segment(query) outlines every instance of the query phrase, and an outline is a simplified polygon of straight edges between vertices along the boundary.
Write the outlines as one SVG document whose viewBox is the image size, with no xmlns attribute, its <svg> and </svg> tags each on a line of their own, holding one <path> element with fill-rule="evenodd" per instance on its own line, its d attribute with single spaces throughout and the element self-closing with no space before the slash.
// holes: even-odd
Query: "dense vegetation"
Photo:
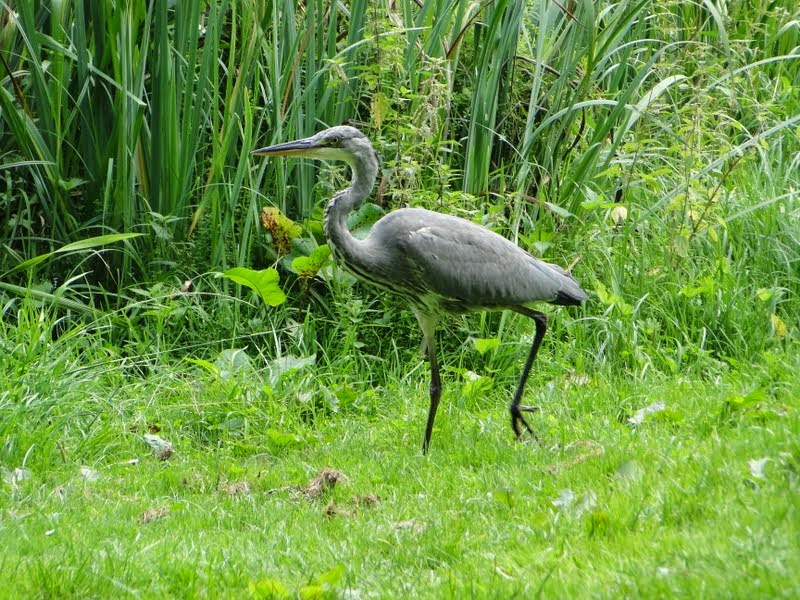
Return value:
<svg viewBox="0 0 800 600">
<path fill-rule="evenodd" d="M 137 595 L 263 597 L 287 595 L 560 596 L 689 595 L 796 596 L 800 591 L 798 318 L 800 304 L 800 10 L 791 2 L 593 2 L 424 0 L 329 2 L 6 0 L 0 4 L 0 528 L 0 587 L 23 597 Z M 571 268 L 592 297 L 582 309 L 557 311 L 527 393 L 546 409 L 535 420 L 540 444 L 511 444 L 505 407 L 531 339 L 531 322 L 515 315 L 491 314 L 454 319 L 441 339 L 446 376 L 444 405 L 429 458 L 419 456 L 428 385 L 416 322 L 404 307 L 336 269 L 324 249 L 321 206 L 349 177 L 342 166 L 252 158 L 248 150 L 348 122 L 370 136 L 383 160 L 375 195 L 358 228 L 395 206 L 421 206 L 472 219 L 518 242 L 535 255 Z M 325 466 L 347 475 L 321 498 L 301 487 Z M 143 437 L 169 440 L 176 454 L 162 463 L 146 449 Z"/>
</svg>

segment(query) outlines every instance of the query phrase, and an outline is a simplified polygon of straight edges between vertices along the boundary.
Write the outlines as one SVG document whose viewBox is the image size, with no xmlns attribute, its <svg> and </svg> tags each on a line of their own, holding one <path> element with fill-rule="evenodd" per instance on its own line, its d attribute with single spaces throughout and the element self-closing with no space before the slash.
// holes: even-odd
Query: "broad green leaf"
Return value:
<svg viewBox="0 0 800 600">
<path fill-rule="evenodd" d="M 603 304 L 607 306 L 613 305 L 625 316 L 632 314 L 633 310 L 632 306 L 623 300 L 621 296 L 607 289 L 602 282 L 597 281 L 595 285 L 595 291 Z"/>
<path fill-rule="evenodd" d="M 252 598 L 259 600 L 280 600 L 292 598 L 288 588 L 280 581 L 269 577 L 268 579 L 250 580 L 248 584 L 248 590 Z"/>
<path fill-rule="evenodd" d="M 287 355 L 272 360 L 268 363 L 268 367 L 273 383 L 286 374 L 316 364 L 316 356 L 312 355 L 304 357 L 298 357 Z"/>
<path fill-rule="evenodd" d="M 314 583 L 321 586 L 327 585 L 332 586 L 336 585 L 343 580 L 346 574 L 346 569 L 343 564 L 339 564 L 331 569 L 318 575 L 314 579 Z"/>
<path fill-rule="evenodd" d="M 686 194 L 682 192 L 675 195 L 670 201 L 666 208 L 669 211 L 679 211 L 684 209 L 686 201 Z"/>
<path fill-rule="evenodd" d="M 271 306 L 278 306 L 286 301 L 285 295 L 278 285 L 279 279 L 279 275 L 276 269 L 270 268 L 258 271 L 242 267 L 237 267 L 224 272 L 222 275 L 238 284 L 246 286 L 256 291 L 265 303 Z"/>
<path fill-rule="evenodd" d="M 550 211 L 559 216 L 563 218 L 568 218 L 574 216 L 571 212 L 564 208 L 552 203 L 546 201 L 542 203 L 550 210 Z"/>
<path fill-rule="evenodd" d="M 220 368 L 227 367 L 231 367 L 235 369 L 252 366 L 252 361 L 243 349 L 235 348 L 237 349 L 226 349 L 221 352 L 215 361 L 215 365 Z"/>
<path fill-rule="evenodd" d="M 730 410 L 733 411 L 752 407 L 766 401 L 768 397 L 767 388 L 763 387 L 759 387 L 754 389 L 744 396 L 738 395 L 731 396 L 725 403 Z"/>
<path fill-rule="evenodd" d="M 283 432 L 273 429 L 268 429 L 266 433 L 269 443 L 273 449 L 279 450 L 294 447 L 302 446 L 304 442 L 303 438 L 295 434 Z"/>
<path fill-rule="evenodd" d="M 614 300 L 613 294 L 609 291 L 603 283 L 598 280 L 595 284 L 595 291 L 600 299 L 601 303 L 607 306 L 612 304 Z"/>
<path fill-rule="evenodd" d="M 279 255 L 285 255 L 291 253 L 292 241 L 302 235 L 302 227 L 287 217 L 276 207 L 264 207 L 261 211 L 261 217 L 262 225 L 271 235 L 275 249 Z"/>
<path fill-rule="evenodd" d="M 331 251 L 327 244 L 316 247 L 309 256 L 298 256 L 292 262 L 292 269 L 299 277 L 307 279 L 315 276 L 324 265 L 331 255 Z"/>
<path fill-rule="evenodd" d="M 497 338 L 491 338 L 485 339 L 481 338 L 473 339 L 473 343 L 477 351 L 482 355 L 488 351 L 497 348 L 500 344 L 500 340 Z"/>
<path fill-rule="evenodd" d="M 492 495 L 495 499 L 501 503 L 506 505 L 510 508 L 514 509 L 514 494 L 515 490 L 511 487 L 503 487 L 499 488 L 492 489 Z"/>
<path fill-rule="evenodd" d="M 701 294 L 711 295 L 715 292 L 716 286 L 715 280 L 711 276 L 707 276 L 698 281 L 696 286 L 687 286 L 681 289 L 681 293 L 689 299 Z"/>
<path fill-rule="evenodd" d="M 782 339 L 788 335 L 788 329 L 786 325 L 782 319 L 774 313 L 770 315 L 770 319 L 772 326 L 776 336 Z"/>
<path fill-rule="evenodd" d="M 328 597 L 329 591 L 325 586 L 313 585 L 304 585 L 299 588 L 298 593 L 300 600 L 319 600 Z"/>
<path fill-rule="evenodd" d="M 214 362 L 214 366 L 218 369 L 219 376 L 223 379 L 229 379 L 235 377 L 245 371 L 251 372 L 253 368 L 252 362 L 250 358 L 243 349 L 226 349 L 221 352 Z"/>
<path fill-rule="evenodd" d="M 364 203 L 356 212 L 351 214 L 347 220 L 347 227 L 357 239 L 363 239 L 368 235 L 372 227 L 385 213 L 384 209 L 373 203 Z"/>
</svg>

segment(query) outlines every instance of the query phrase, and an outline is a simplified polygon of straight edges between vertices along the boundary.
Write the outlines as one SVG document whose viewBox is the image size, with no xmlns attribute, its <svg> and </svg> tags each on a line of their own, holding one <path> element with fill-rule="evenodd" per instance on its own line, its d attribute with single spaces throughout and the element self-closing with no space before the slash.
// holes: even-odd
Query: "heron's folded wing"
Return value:
<svg viewBox="0 0 800 600">
<path fill-rule="evenodd" d="M 573 278 L 561 268 L 538 260 L 508 240 L 480 226 L 461 219 L 452 219 L 452 223 L 426 225 L 410 231 L 399 243 L 417 279 L 417 285 L 447 298 L 453 298 L 473 307 L 508 307 L 539 301 L 558 301 L 561 296 L 582 300 L 585 295 Z"/>
</svg>

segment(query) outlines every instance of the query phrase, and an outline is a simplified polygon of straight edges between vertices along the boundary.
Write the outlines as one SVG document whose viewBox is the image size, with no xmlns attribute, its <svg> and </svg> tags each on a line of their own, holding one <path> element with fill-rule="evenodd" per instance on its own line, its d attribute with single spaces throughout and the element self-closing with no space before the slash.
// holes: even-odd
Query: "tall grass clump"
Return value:
<svg viewBox="0 0 800 600">
<path fill-rule="evenodd" d="M 797 101 L 785 76 L 788 71 L 796 79 L 800 69 L 797 56 L 791 54 L 755 61 L 742 28 L 729 33 L 727 23 L 740 23 L 748 16 L 724 18 L 710 10 L 683 6 L 657 10 L 650 17 L 653 37 L 660 36 L 666 48 L 657 95 L 649 95 L 646 113 L 637 103 L 635 132 L 608 161 L 595 180 L 601 188 L 592 194 L 593 207 L 606 217 L 590 226 L 594 230 L 587 254 L 595 266 L 599 300 L 605 304 L 602 347 L 634 369 L 648 369 L 653 363 L 670 371 L 682 370 L 705 356 L 719 361 L 756 356 L 761 352 L 780 349 L 797 335 L 788 316 L 797 308 L 798 254 L 793 241 L 798 222 L 796 161 L 797 137 L 792 133 L 800 121 Z M 777 74 L 775 85 L 764 87 L 764 81 Z M 692 53 L 684 59 L 680 47 L 692 47 Z"/>
</svg>

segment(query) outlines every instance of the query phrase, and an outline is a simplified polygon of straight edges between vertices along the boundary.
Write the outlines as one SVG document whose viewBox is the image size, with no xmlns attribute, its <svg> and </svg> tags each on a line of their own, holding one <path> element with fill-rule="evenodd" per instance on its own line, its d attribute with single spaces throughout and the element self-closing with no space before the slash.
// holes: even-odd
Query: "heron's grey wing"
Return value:
<svg viewBox="0 0 800 600">
<path fill-rule="evenodd" d="M 410 229 L 400 243 L 420 286 L 446 298 L 451 298 L 473 308 L 511 307 L 539 301 L 567 304 L 578 304 L 587 297 L 573 277 L 560 267 L 538 260 L 505 238 L 469 221 L 438 214 L 433 223 Z"/>
</svg>

